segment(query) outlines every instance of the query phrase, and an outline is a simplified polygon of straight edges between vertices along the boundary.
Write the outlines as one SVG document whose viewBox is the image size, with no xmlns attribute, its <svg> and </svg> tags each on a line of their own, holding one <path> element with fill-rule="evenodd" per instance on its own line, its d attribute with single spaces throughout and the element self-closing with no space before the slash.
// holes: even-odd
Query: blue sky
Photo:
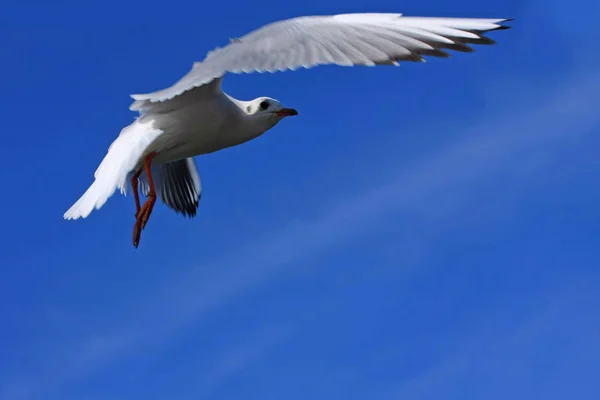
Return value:
<svg viewBox="0 0 600 400">
<path fill-rule="evenodd" d="M 5 232 L 0 249 L 0 400 L 267 399 L 596 399 L 600 390 L 599 305 L 600 147 L 600 55 L 596 54 L 600 2 L 517 0 L 398 2 L 392 0 L 210 3 L 186 0 L 105 2 L 7 2 L 0 30 L 3 40 L 3 166 L 0 172 Z M 190 221 L 158 206 L 137 250 L 132 249 L 133 199 L 117 195 L 85 221 L 62 221 L 62 214 L 90 184 L 96 167 L 121 128 L 132 121 L 128 94 L 156 90 L 171 84 L 208 50 L 267 22 L 297 15 L 366 12 L 400 12 L 410 15 L 516 18 L 512 30 L 493 33 L 499 45 L 420 65 L 404 64 L 398 68 L 324 68 L 271 75 L 227 76 L 224 90 L 241 99 L 270 95 L 301 112 L 255 141 L 197 159 L 204 191 L 197 219 Z"/>
</svg>

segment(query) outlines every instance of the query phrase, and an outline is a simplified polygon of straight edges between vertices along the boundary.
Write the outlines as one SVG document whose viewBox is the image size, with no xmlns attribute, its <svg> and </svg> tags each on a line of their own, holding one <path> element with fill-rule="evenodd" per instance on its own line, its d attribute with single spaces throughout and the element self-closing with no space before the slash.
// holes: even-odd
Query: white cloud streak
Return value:
<svg viewBox="0 0 600 400">
<path fill-rule="evenodd" d="M 222 384 L 237 373 L 248 367 L 252 363 L 259 359 L 267 353 L 269 349 L 281 342 L 290 335 L 291 330 L 291 326 L 267 326 L 260 329 L 244 341 L 238 343 L 222 352 L 216 360 L 210 373 L 202 378 L 199 383 L 194 389 L 195 395 L 189 397 L 195 399 L 203 397 L 208 392 Z"/>
<path fill-rule="evenodd" d="M 461 340 L 462 346 L 418 377 L 401 382 L 383 398 L 391 400 L 400 398 L 421 399 L 439 398 L 442 392 L 449 398 L 484 398 L 488 399 L 529 398 L 561 399 L 566 398 L 596 398 L 588 386 L 600 387 L 591 376 L 596 376 L 589 369 L 592 365 L 598 368 L 598 357 L 596 333 L 600 324 L 600 318 L 596 312 L 598 305 L 596 282 L 598 277 L 596 273 L 572 279 L 569 283 L 560 282 L 560 287 L 555 287 L 519 306 L 530 309 L 529 317 L 511 329 L 502 328 L 507 320 L 516 320 L 514 315 L 507 315 L 505 308 L 491 314 L 469 335 Z M 546 338 L 550 335 L 562 339 L 558 350 L 556 342 L 552 347 Z M 574 387 L 577 381 L 582 381 L 582 387 Z M 571 370 L 575 365 L 582 370 Z M 465 386 L 469 388 L 468 393 L 464 392 Z M 540 379 L 541 374 L 545 374 L 546 378 Z"/>
</svg>

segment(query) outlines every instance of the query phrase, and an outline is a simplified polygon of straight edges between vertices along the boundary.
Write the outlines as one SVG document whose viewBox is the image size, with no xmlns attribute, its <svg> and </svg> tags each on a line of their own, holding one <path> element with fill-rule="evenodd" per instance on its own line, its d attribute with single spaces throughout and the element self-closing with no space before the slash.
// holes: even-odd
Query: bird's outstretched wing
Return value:
<svg viewBox="0 0 600 400">
<path fill-rule="evenodd" d="M 153 120 L 144 121 L 137 119 L 134 123 L 124 128 L 119 135 L 110 146 L 106 155 L 94 174 L 94 182 L 72 207 L 64 213 L 64 219 L 72 219 L 85 218 L 94 210 L 102 207 L 118 187 L 125 195 L 127 188 L 127 178 L 132 170 L 134 170 L 152 142 L 164 132 L 155 127 Z"/>
<path fill-rule="evenodd" d="M 148 94 L 131 95 L 135 101 L 131 109 L 141 109 L 146 102 L 159 102 L 171 99 L 195 87 L 200 87 L 228 73 L 272 72 L 326 64 L 335 64 L 344 66 L 363 65 L 394 65 L 401 61 L 423 61 L 423 56 L 449 57 L 442 49 L 470 52 L 469 44 L 491 44 L 495 42 L 481 34 L 485 32 L 508 28 L 501 24 L 509 19 L 405 17 L 400 14 L 343 14 L 331 16 L 312 16 L 289 19 L 269 24 L 209 53 L 202 62 L 195 63 L 191 71 L 171 87 Z"/>
</svg>

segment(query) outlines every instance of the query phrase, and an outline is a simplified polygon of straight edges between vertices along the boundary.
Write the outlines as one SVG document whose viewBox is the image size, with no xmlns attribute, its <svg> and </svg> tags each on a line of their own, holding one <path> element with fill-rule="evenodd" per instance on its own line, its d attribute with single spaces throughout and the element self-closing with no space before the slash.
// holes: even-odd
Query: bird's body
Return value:
<svg viewBox="0 0 600 400">
<path fill-rule="evenodd" d="M 332 16 L 299 17 L 269 24 L 209 53 L 203 62 L 195 63 L 191 71 L 169 88 L 142 95 L 132 95 L 135 101 L 130 108 L 141 113 L 130 126 L 126 127 L 112 144 L 95 174 L 95 181 L 84 194 L 63 216 L 67 219 L 84 218 L 104 204 L 118 187 L 125 194 L 129 179 L 135 196 L 137 213 L 133 239 L 135 247 L 152 210 L 157 194 L 163 202 L 176 211 L 191 216 L 195 215 L 201 193 L 200 180 L 193 157 L 242 144 L 259 136 L 273 127 L 283 118 L 297 114 L 296 110 L 284 107 L 276 100 L 264 96 L 247 102 L 238 100 L 224 93 L 220 87 L 225 73 L 270 72 L 327 64 L 350 65 L 396 65 L 401 61 L 424 62 L 423 56 L 450 57 L 443 49 L 471 52 L 470 44 L 493 44 L 481 33 L 507 28 L 500 24 L 507 19 L 404 17 L 400 14 L 343 14 Z M 142 207 L 138 197 L 138 181 L 148 198 Z"/>
<path fill-rule="evenodd" d="M 79 200 L 64 214 L 67 219 L 86 218 L 93 209 L 101 207 L 117 188 L 126 194 L 128 180 L 134 176 L 136 171 L 141 171 L 139 178 L 142 182 L 142 190 L 147 194 L 149 190 L 148 179 L 149 174 L 144 170 L 144 160 L 152 154 L 152 175 L 158 178 L 158 194 L 167 205 L 176 211 L 191 216 L 195 215 L 201 192 L 200 180 L 193 157 L 214 152 L 222 149 L 239 145 L 257 137 L 278 123 L 283 116 L 274 115 L 269 118 L 257 118 L 252 116 L 264 102 L 276 112 L 290 113 L 295 111 L 281 107 L 276 100 L 264 97 L 249 102 L 238 100 L 224 93 L 220 86 L 221 79 L 217 79 L 210 84 L 145 109 L 132 124 L 124 128 L 109 148 L 107 154 L 95 173 L 95 181 Z"/>
<path fill-rule="evenodd" d="M 188 102 L 182 106 L 177 106 L 161 112 L 150 111 L 146 114 L 140 117 L 140 121 L 153 121 L 153 125 L 164 132 L 147 148 L 146 153 L 157 152 L 154 162 L 160 164 L 210 153 L 247 142 L 263 133 L 265 129 L 259 125 L 248 125 L 244 124 L 246 114 L 241 107 L 243 102 L 234 99 L 219 90 L 214 96 L 198 98 Z"/>
</svg>

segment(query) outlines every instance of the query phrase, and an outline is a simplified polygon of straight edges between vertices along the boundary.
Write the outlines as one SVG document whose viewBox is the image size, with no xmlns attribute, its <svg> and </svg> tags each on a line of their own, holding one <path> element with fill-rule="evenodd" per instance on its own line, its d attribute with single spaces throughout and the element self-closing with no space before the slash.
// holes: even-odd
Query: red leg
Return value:
<svg viewBox="0 0 600 400">
<path fill-rule="evenodd" d="M 144 165 L 145 169 L 148 179 L 149 189 L 148 193 L 147 198 L 142 209 L 142 212 L 140 216 L 142 227 L 143 230 L 153 210 L 154 205 L 156 201 L 156 195 L 155 188 L 151 171 L 151 162 L 156 153 L 153 153 L 145 158 Z"/>
<path fill-rule="evenodd" d="M 138 190 L 138 181 L 140 176 L 144 169 L 140 168 L 133 176 L 131 179 L 131 184 L 135 202 L 136 208 L 136 219 L 141 209 L 140 200 Z"/>
<path fill-rule="evenodd" d="M 134 247 L 138 247 L 141 235 L 141 232 L 144 228 L 149 218 L 156 200 L 156 194 L 153 180 L 151 172 L 151 161 L 157 153 L 152 153 L 144 159 L 144 169 L 140 169 L 134 176 L 131 181 L 134 189 L 136 204 L 136 220 L 133 232 L 133 243 Z M 145 168 L 148 179 L 149 190 L 147 198 L 143 205 L 140 208 L 139 196 L 137 191 L 138 179 Z"/>
</svg>

